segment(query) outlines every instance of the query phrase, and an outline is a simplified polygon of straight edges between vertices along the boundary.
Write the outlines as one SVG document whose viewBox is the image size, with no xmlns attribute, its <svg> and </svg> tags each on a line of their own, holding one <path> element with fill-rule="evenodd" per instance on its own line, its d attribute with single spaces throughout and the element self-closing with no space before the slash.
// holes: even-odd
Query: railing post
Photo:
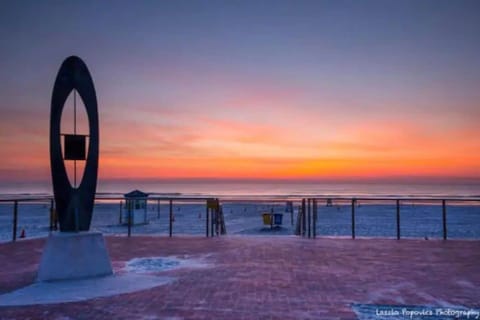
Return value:
<svg viewBox="0 0 480 320">
<path fill-rule="evenodd" d="M 313 238 L 316 238 L 316 234 L 317 216 L 317 209 L 318 211 L 317 204 L 317 200 L 315 199 L 313 199 Z"/>
<path fill-rule="evenodd" d="M 442 200 L 442 213 L 443 231 L 443 239 L 446 240 L 447 240 L 447 230 L 446 213 L 446 200 Z"/>
<path fill-rule="evenodd" d="M 170 199 L 169 202 L 169 237 L 172 237 L 173 231 L 173 206 L 172 199 Z"/>
<path fill-rule="evenodd" d="M 217 227 L 216 225 L 217 233 L 217 237 L 220 235 L 221 231 L 221 214 L 223 214 L 223 210 L 220 206 L 220 201 L 217 197 L 217 203 L 218 207 L 217 208 L 217 215 L 216 213 L 217 219 Z M 219 212 L 222 211 L 221 213 Z"/>
<path fill-rule="evenodd" d="M 14 202 L 13 215 L 13 230 L 12 241 L 14 242 L 16 241 L 17 233 L 17 229 L 18 211 L 18 201 L 15 200 Z"/>
<path fill-rule="evenodd" d="M 215 215 L 215 230 L 216 236 L 219 236 L 220 234 L 220 203 L 218 198 L 216 199 L 217 203 L 217 207 Z"/>
<path fill-rule="evenodd" d="M 308 227 L 308 238 L 311 238 L 311 200 L 310 197 L 307 201 L 307 209 L 308 215 L 307 219 Z"/>
<path fill-rule="evenodd" d="M 208 239 L 209 235 L 209 203 L 207 199 L 206 201 L 206 236 Z"/>
<path fill-rule="evenodd" d="M 396 222 L 397 236 L 397 240 L 401 239 L 400 238 L 400 201 L 398 198 L 396 201 Z"/>
<path fill-rule="evenodd" d="M 351 207 L 352 205 L 351 217 L 351 221 L 352 235 L 352 239 L 355 239 L 355 204 L 356 200 L 354 197 L 352 200 Z"/>
<path fill-rule="evenodd" d="M 294 223 L 294 206 L 292 203 L 291 213 L 290 211 L 291 215 L 291 224 L 293 227 Z"/>
<path fill-rule="evenodd" d="M 132 218 L 132 200 L 128 201 L 128 233 L 128 237 L 132 236 L 131 235 Z"/>
<path fill-rule="evenodd" d="M 297 218 L 295 228 L 296 235 L 301 236 L 301 225 L 302 221 L 301 220 L 301 205 L 299 205 L 297 211 Z"/>
<path fill-rule="evenodd" d="M 55 220 L 54 213 L 54 202 L 53 198 L 51 199 L 50 200 L 50 225 L 49 232 L 53 231 L 54 229 Z"/>
<path fill-rule="evenodd" d="M 302 213 L 301 218 L 302 216 L 301 225 L 301 236 L 303 237 L 305 236 L 306 224 L 306 203 L 305 199 L 306 198 L 302 199 Z"/>
<path fill-rule="evenodd" d="M 122 201 L 120 201 L 119 206 L 119 223 L 121 226 L 122 222 Z"/>
<path fill-rule="evenodd" d="M 211 216 L 210 223 L 211 221 L 210 228 L 210 236 L 213 237 L 214 237 L 214 219 L 215 209 L 212 208 L 210 212 L 211 212 Z"/>
</svg>

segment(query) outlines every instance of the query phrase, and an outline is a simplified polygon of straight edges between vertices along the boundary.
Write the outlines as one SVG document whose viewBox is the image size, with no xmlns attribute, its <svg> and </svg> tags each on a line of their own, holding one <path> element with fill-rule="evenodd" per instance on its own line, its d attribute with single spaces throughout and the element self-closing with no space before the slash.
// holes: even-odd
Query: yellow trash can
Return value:
<svg viewBox="0 0 480 320">
<path fill-rule="evenodd" d="M 268 213 L 264 213 L 262 215 L 263 217 L 263 221 L 264 225 L 269 225 L 269 227 L 272 223 L 272 214 Z"/>
</svg>

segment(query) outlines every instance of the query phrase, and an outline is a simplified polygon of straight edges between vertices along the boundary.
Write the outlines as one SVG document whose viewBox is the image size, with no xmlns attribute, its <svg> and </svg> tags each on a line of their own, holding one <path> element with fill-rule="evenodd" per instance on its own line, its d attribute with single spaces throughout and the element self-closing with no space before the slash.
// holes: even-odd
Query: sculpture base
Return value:
<svg viewBox="0 0 480 320">
<path fill-rule="evenodd" d="M 49 281 L 86 278 L 104 276 L 113 274 L 111 263 L 102 234 L 98 232 L 88 232 L 62 232 L 53 234 L 48 237 L 42 256 L 38 271 L 37 281 Z"/>
</svg>

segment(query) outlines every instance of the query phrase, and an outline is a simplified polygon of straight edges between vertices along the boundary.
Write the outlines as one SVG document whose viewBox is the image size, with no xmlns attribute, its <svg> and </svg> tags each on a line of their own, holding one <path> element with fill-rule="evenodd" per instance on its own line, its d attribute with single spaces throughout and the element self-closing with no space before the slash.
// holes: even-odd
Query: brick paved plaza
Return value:
<svg viewBox="0 0 480 320">
<path fill-rule="evenodd" d="M 197 257 L 204 259 L 210 267 L 196 269 L 186 268 L 160 272 L 177 279 L 174 282 L 148 290 L 72 303 L 18 307 L 0 307 L 0 319 L 233 319 L 357 319 L 351 307 L 352 303 L 373 304 L 450 306 L 464 306 L 470 308 L 480 308 L 480 241 L 359 239 L 355 240 L 321 238 L 314 240 L 291 237 L 224 237 L 207 239 L 202 237 L 158 237 L 136 236 L 131 238 L 123 237 L 105 237 L 115 272 L 123 273 L 126 261 L 136 257 L 164 256 Z M 34 280 L 45 239 L 0 244 L 0 294 L 31 284 Z"/>
</svg>

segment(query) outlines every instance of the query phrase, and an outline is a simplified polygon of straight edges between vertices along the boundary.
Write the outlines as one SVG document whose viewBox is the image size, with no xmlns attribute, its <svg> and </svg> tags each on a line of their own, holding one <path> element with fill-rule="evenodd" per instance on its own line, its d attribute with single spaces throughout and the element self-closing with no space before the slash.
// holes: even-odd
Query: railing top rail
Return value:
<svg viewBox="0 0 480 320">
<path fill-rule="evenodd" d="M 369 200 L 376 201 L 394 201 L 398 200 L 403 201 L 443 201 L 441 200 L 450 201 L 480 201 L 480 197 L 470 197 L 448 196 L 430 196 L 432 197 L 424 196 L 403 196 L 381 197 L 357 197 L 353 196 L 347 197 L 339 196 L 341 197 L 319 196 L 315 196 L 311 197 L 305 197 L 307 198 L 319 200 L 329 200 L 327 199 L 336 200 L 361 200 L 365 201 Z"/>
<path fill-rule="evenodd" d="M 195 201 L 193 200 L 200 201 L 204 201 L 212 199 L 214 199 L 217 197 L 158 197 L 154 196 L 152 197 L 151 196 L 147 197 L 138 198 L 136 199 L 143 200 L 172 200 L 191 201 Z M 127 198 L 121 197 L 105 197 L 99 196 L 101 197 L 95 197 L 96 200 L 124 200 Z M 135 198 L 128 198 L 133 200 L 137 198 Z"/>
<path fill-rule="evenodd" d="M 439 201 L 443 200 L 450 201 L 480 201 L 480 197 L 413 197 L 403 197 L 399 196 L 391 197 L 367 197 L 345 196 L 313 196 L 308 195 L 304 196 L 297 196 L 265 198 L 247 198 L 219 197 L 220 200 L 228 202 L 279 202 L 299 200 L 305 199 L 326 200 L 361 200 L 384 201 L 393 201 L 397 200 L 406 201 L 430 201 L 434 200 Z"/>
<path fill-rule="evenodd" d="M 11 198 L 0 198 L 0 202 L 15 202 L 15 201 L 20 202 L 24 202 L 41 201 L 49 201 L 54 198 L 50 197 L 40 197 L 22 198 L 17 198 L 13 197 Z"/>
</svg>

